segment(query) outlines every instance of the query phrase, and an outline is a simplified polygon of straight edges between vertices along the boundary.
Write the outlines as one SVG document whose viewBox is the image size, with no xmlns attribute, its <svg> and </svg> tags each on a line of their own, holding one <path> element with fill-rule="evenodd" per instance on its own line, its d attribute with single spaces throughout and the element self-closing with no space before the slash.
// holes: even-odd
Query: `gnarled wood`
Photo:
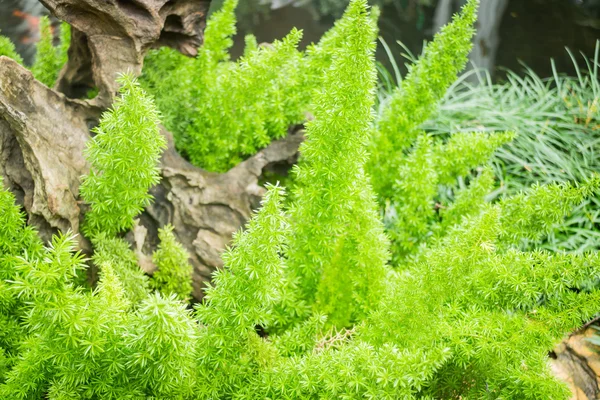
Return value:
<svg viewBox="0 0 600 400">
<path fill-rule="evenodd" d="M 144 56 L 151 47 L 170 46 L 187 55 L 195 55 L 202 40 L 210 0 L 42 0 L 43 4 L 58 18 L 67 22 L 72 26 L 72 42 L 69 51 L 69 60 L 59 77 L 56 88 L 70 97 L 83 97 L 89 89 L 98 88 L 98 95 L 94 100 L 95 105 L 106 108 L 111 104 L 114 96 L 118 89 L 115 79 L 119 73 L 130 71 L 137 75 L 141 72 Z"/>
</svg>

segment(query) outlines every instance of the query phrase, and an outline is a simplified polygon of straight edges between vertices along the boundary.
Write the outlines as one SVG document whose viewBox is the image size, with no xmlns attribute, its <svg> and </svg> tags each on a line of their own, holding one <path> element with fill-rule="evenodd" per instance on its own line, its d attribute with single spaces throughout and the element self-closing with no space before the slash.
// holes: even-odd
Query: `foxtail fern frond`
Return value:
<svg viewBox="0 0 600 400">
<path fill-rule="evenodd" d="M 398 161 L 405 150 L 411 146 L 421 131 L 420 125 L 425 122 L 450 85 L 456 80 L 458 74 L 466 64 L 471 47 L 471 40 L 474 33 L 473 25 L 477 15 L 478 0 L 469 0 L 460 14 L 455 17 L 452 22 L 443 28 L 425 48 L 421 57 L 416 64 L 410 67 L 409 73 L 392 95 L 381 118 L 377 123 L 377 130 L 373 138 L 371 159 L 368 170 L 371 174 L 375 190 L 381 199 L 389 199 L 393 192 L 392 188 L 398 168 Z"/>
<path fill-rule="evenodd" d="M 344 39 L 334 51 L 331 67 L 325 72 L 322 89 L 315 97 L 315 119 L 307 124 L 306 140 L 300 148 L 301 158 L 294 172 L 296 180 L 294 199 L 290 212 L 292 230 L 287 254 L 292 276 L 300 281 L 302 298 L 321 312 L 327 314 L 331 323 L 342 328 L 364 317 L 369 307 L 376 303 L 381 285 L 386 273 L 387 241 L 377 214 L 375 198 L 364 170 L 367 159 L 366 147 L 369 140 L 369 122 L 373 119 L 372 109 L 374 98 L 375 75 L 374 52 L 375 47 L 372 21 L 366 9 L 366 1 L 356 0 L 351 2 L 345 16 L 336 26 L 337 32 Z"/>
<path fill-rule="evenodd" d="M 151 99 L 130 75 L 124 75 L 118 79 L 121 85 L 120 93 L 121 97 L 117 98 L 111 109 L 103 114 L 98 127 L 94 129 L 95 135 L 86 148 L 85 155 L 91 165 L 90 174 L 84 177 L 80 189 L 81 197 L 92 206 L 85 218 L 84 231 L 91 236 L 100 233 L 105 233 L 111 236 L 133 227 L 135 217 L 153 200 L 148 190 L 160 180 L 158 165 L 160 156 L 166 145 L 166 140 L 159 131 L 158 113 Z"/>
</svg>

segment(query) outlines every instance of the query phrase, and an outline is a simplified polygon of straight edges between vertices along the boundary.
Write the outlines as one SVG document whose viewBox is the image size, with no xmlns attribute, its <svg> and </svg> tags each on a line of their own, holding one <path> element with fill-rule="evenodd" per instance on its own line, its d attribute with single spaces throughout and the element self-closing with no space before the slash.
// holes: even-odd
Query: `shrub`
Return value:
<svg viewBox="0 0 600 400">
<path fill-rule="evenodd" d="M 568 398 L 568 389 L 551 376 L 546 354 L 556 341 L 596 312 L 600 291 L 583 285 L 590 279 L 600 278 L 598 254 L 580 255 L 529 249 L 527 242 L 543 236 L 577 204 L 600 188 L 598 178 L 579 184 L 538 185 L 528 191 L 492 204 L 483 198 L 493 182 L 489 167 L 474 175 L 471 171 L 512 135 L 459 134 L 438 142 L 420 131 L 401 138 L 398 166 L 403 180 L 390 183 L 390 198 L 416 212 L 410 193 L 418 194 L 410 179 L 452 187 L 459 178 L 468 174 L 468 183 L 430 223 L 430 212 L 417 213 L 416 220 L 425 219 L 432 233 L 411 252 L 388 264 L 388 242 L 365 167 L 380 168 L 366 152 L 376 148 L 371 141 L 375 82 L 374 25 L 365 0 L 352 0 L 345 14 L 328 37 L 345 39 L 331 42 L 331 63 L 323 72 L 322 87 L 315 96 L 314 120 L 307 125 L 307 140 L 302 146 L 289 207 L 284 206 L 284 188 L 272 185 L 244 232 L 238 232 L 224 255 L 224 269 L 217 271 L 204 299 L 193 316 L 176 294 L 141 291 L 133 252 L 114 234 L 130 227 L 143 196 L 135 196 L 135 207 L 91 210 L 116 226 L 90 225 L 101 279 L 94 291 L 77 286 L 73 281 L 85 262 L 70 235 L 55 236 L 49 246 L 40 248 L 9 193 L 0 190 L 0 219 L 7 215 L 7 232 L 0 232 L 0 249 L 10 254 L 0 260 L 6 278 L 0 289 L 0 309 L 18 343 L 0 341 L 9 357 L 2 358 L 0 396 L 11 399 L 132 398 L 207 399 L 254 398 L 325 399 L 509 398 L 513 399 Z M 131 179 L 126 166 L 138 168 L 146 189 L 155 171 L 160 144 L 153 105 L 130 78 L 123 78 L 123 96 L 102 121 L 95 152 L 88 150 L 91 162 L 107 168 L 93 183 L 94 202 L 119 195 L 123 184 Z M 146 139 L 149 150 L 114 164 L 124 172 L 111 175 L 108 160 L 123 154 L 120 136 L 127 132 L 144 133 L 130 140 Z M 155 261 L 185 270 L 183 255 L 166 228 Z M 454 23 L 463 28 L 478 1 L 470 0 Z M 436 57 L 447 61 L 444 46 L 423 65 L 442 65 Z M 434 191 L 427 185 L 422 210 L 429 210 Z M 405 99 L 405 103 L 415 105 L 432 102 L 432 97 Z M 182 288 L 179 272 L 171 274 L 163 269 L 163 277 L 177 277 L 171 284 Z M 454 63 L 445 63 L 444 75 L 454 73 Z M 25 241 L 11 248 L 13 240 L 22 236 Z M 428 180 L 409 172 L 420 172 L 419 164 Z M 452 25 L 443 32 L 461 32 Z"/>
<path fill-rule="evenodd" d="M 238 0 L 227 0 L 219 11 L 212 14 L 208 21 L 203 43 L 196 58 L 186 58 L 173 50 L 163 49 L 150 52 L 146 59 L 141 81 L 144 88 L 155 97 L 166 127 L 173 132 L 177 147 L 194 164 L 213 171 L 225 171 L 266 145 L 272 140 L 286 136 L 289 126 L 303 121 L 312 88 L 303 86 L 306 82 L 302 78 L 303 55 L 296 49 L 302 33 L 294 30 L 282 40 L 267 46 L 258 46 L 250 40 L 244 56 L 238 61 L 229 61 L 228 51 L 233 42 L 231 38 L 235 31 L 235 10 Z"/>
</svg>

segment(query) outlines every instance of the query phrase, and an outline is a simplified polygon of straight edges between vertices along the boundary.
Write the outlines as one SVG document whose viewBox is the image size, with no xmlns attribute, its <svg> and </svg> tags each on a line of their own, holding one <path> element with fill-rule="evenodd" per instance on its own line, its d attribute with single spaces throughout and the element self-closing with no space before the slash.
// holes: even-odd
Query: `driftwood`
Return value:
<svg viewBox="0 0 600 400">
<path fill-rule="evenodd" d="M 202 40 L 210 0 L 41 0 L 44 5 L 58 18 L 69 23 L 72 28 L 72 39 L 69 51 L 69 60 L 62 72 L 57 83 L 57 89 L 71 97 L 83 97 L 89 89 L 98 88 L 98 95 L 94 101 L 97 106 L 108 107 L 118 89 L 115 79 L 117 74 L 128 71 L 138 75 L 141 71 L 144 56 L 149 49 L 162 46 L 170 46 L 187 55 L 195 55 Z"/>
<path fill-rule="evenodd" d="M 586 326 L 571 335 L 557 346 L 551 354 L 551 364 L 554 374 L 560 379 L 566 382 L 571 390 L 572 394 L 572 400 L 595 400 L 600 398 L 600 355 L 598 347 L 589 340 L 599 333 L 594 327 Z"/>
</svg>

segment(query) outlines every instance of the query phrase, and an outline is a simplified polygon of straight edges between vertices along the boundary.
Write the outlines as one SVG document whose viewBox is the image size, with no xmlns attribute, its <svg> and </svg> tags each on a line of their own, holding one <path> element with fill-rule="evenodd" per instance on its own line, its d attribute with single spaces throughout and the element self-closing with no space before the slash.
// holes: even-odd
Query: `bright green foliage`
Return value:
<svg viewBox="0 0 600 400">
<path fill-rule="evenodd" d="M 289 210 L 283 211 L 283 188 L 269 187 L 261 207 L 224 255 L 224 268 L 218 271 L 194 317 L 179 298 L 185 255 L 168 227 L 160 232 L 162 242 L 154 257 L 166 276 L 176 278 L 162 287 L 177 287 L 170 296 L 147 292 L 146 281 L 128 244 L 114 235 L 125 227 L 93 230 L 94 260 L 100 271 L 100 282 L 94 291 L 79 287 L 73 282 L 84 261 L 70 236 L 55 236 L 50 246 L 43 250 L 7 191 L 0 191 L 0 222 L 10 229 L 0 231 L 0 311 L 13 341 L 0 337 L 0 398 L 13 399 L 333 399 L 568 399 L 568 389 L 552 377 L 546 353 L 571 330 L 596 314 L 600 291 L 586 283 L 600 278 L 600 260 L 597 253 L 578 255 L 531 249 L 579 202 L 598 191 L 600 178 L 590 179 L 583 184 L 535 186 L 532 190 L 492 203 L 485 201 L 495 182 L 489 168 L 480 168 L 498 147 L 513 137 L 509 134 L 464 133 L 440 139 L 418 132 L 400 153 L 387 207 L 401 211 L 394 219 L 397 228 L 420 235 L 408 257 L 402 257 L 394 269 L 387 267 L 388 245 L 364 168 L 370 141 L 374 82 L 374 26 L 365 0 L 352 0 L 344 17 L 331 35 L 343 38 L 333 46 L 314 107 L 315 119 L 308 125 Z M 129 133 L 146 132 L 148 141 L 156 140 L 154 118 L 148 118 L 147 100 L 132 101 L 127 94 L 143 94 L 129 81 L 129 88 L 98 132 L 118 135 L 124 125 Z M 145 152 L 148 162 L 135 162 L 137 174 L 147 177 L 155 173 L 156 164 L 148 161 L 158 153 L 156 146 Z M 121 185 L 116 178 L 98 182 L 92 194 L 104 185 Z M 113 152 L 95 154 L 109 160 Z"/>
<path fill-rule="evenodd" d="M 159 269 L 154 273 L 150 282 L 151 286 L 159 291 L 166 296 L 174 294 L 180 299 L 185 301 L 189 299 L 192 289 L 192 283 L 191 279 L 192 271 L 192 266 L 188 263 L 189 256 L 186 250 L 177 240 L 173 232 L 173 227 L 169 225 L 159 230 L 159 234 L 160 243 L 157 250 L 153 253 L 153 261 Z"/>
<path fill-rule="evenodd" d="M 148 192 L 149 188 L 158 183 L 160 178 L 158 164 L 161 153 L 166 146 L 166 141 L 159 131 L 158 114 L 150 97 L 146 95 L 131 76 L 124 75 L 118 79 L 122 86 L 120 90 L 121 97 L 116 100 L 111 110 L 104 113 L 98 127 L 93 130 L 96 134 L 86 147 L 85 155 L 91 165 L 90 174 L 84 177 L 80 190 L 81 196 L 92 208 L 86 215 L 84 231 L 91 236 L 103 232 L 111 236 L 134 226 L 134 219 L 153 198 Z"/>
<path fill-rule="evenodd" d="M 128 376 L 132 381 L 132 386 L 148 396 L 169 399 L 189 398 L 193 393 L 195 378 L 195 368 L 197 360 L 196 349 L 199 334 L 197 324 L 192 318 L 188 309 L 173 295 L 164 299 L 160 294 L 156 293 L 146 298 L 136 312 L 130 318 L 128 329 L 128 334 L 123 345 L 123 349 L 126 353 L 126 365 L 129 372 Z"/>
<path fill-rule="evenodd" d="M 368 170 L 372 176 L 374 188 L 382 200 L 391 198 L 400 160 L 404 151 L 411 146 L 421 131 L 420 125 L 426 121 L 448 88 L 456 80 L 457 74 L 465 67 L 471 47 L 471 39 L 474 33 L 473 25 L 475 21 L 478 1 L 470 0 L 464 7 L 461 14 L 455 17 L 451 23 L 443 28 L 425 48 L 422 56 L 417 63 L 411 67 L 409 73 L 389 99 L 389 103 L 378 123 L 378 130 L 373 139 L 372 154 Z"/>
<path fill-rule="evenodd" d="M 197 391 L 201 398 L 228 398 L 254 375 L 262 364 L 268 362 L 269 355 L 275 351 L 257 335 L 255 329 L 257 325 L 266 326 L 271 323 L 273 317 L 270 312 L 279 298 L 279 288 L 281 284 L 283 262 L 281 255 L 287 231 L 287 223 L 281 210 L 281 204 L 283 200 L 283 189 L 275 186 L 270 188 L 263 201 L 261 209 L 250 222 L 246 230 L 235 235 L 233 241 L 233 247 L 223 255 L 225 268 L 216 272 L 213 278 L 213 284 L 206 292 L 205 304 L 197 308 L 198 319 L 205 325 L 201 333 L 198 349 L 199 379 Z M 233 364 L 230 360 L 240 360 Z"/>
<path fill-rule="evenodd" d="M 236 62 L 229 61 L 228 51 L 233 42 L 232 37 L 235 32 L 235 14 L 236 0 L 227 0 L 219 11 L 212 14 L 208 21 L 203 43 L 194 59 L 187 58 L 167 49 L 163 49 L 150 53 L 146 60 L 141 83 L 156 99 L 157 105 L 163 115 L 163 123 L 174 135 L 177 147 L 193 163 L 209 170 L 226 171 L 273 140 L 285 136 L 289 126 L 303 121 L 312 89 L 304 87 L 302 77 L 303 56 L 296 48 L 301 37 L 301 32 L 294 30 L 281 41 L 277 41 L 270 46 L 257 46 L 255 40 L 249 38 L 244 56 Z"/>
<path fill-rule="evenodd" d="M 492 192 L 494 185 L 494 178 L 493 171 L 489 168 L 485 168 L 477 177 L 472 180 L 468 187 L 458 191 L 453 202 L 440 210 L 441 224 L 440 228 L 444 231 L 448 228 L 452 226 L 460 223 L 463 217 L 471 215 L 476 215 L 482 208 L 485 203 L 485 196 Z"/>
<path fill-rule="evenodd" d="M 286 136 L 289 125 L 300 122 L 303 117 L 301 106 L 296 105 L 298 94 L 302 93 L 295 80 L 299 74 L 297 70 L 302 55 L 296 50 L 302 32 L 294 30 L 281 41 L 277 41 L 270 47 L 260 47 L 238 63 L 218 68 L 220 73 L 228 75 L 232 78 L 213 79 L 217 84 L 213 89 L 193 91 L 194 97 L 202 101 L 202 115 L 194 115 L 187 132 L 186 140 L 190 140 L 185 149 L 192 162 L 212 170 L 225 170 L 239 163 L 243 156 L 254 154 L 259 148 L 265 147 L 272 139 Z M 207 96 L 223 93 L 218 97 L 210 101 Z M 203 73 L 204 69 L 199 68 L 196 73 L 206 79 Z M 200 52 L 198 57 L 202 57 L 204 53 Z M 224 138 L 223 132 L 228 132 Z"/>
<path fill-rule="evenodd" d="M 7 37 L 0 35 L 0 56 L 5 56 L 10 58 L 14 60 L 19 64 L 23 65 L 23 60 L 21 56 L 17 53 L 13 42 Z"/>
<path fill-rule="evenodd" d="M 600 64 L 600 42 L 598 42 L 594 57 L 586 62 L 586 67 L 582 68 L 573 54 L 569 53 L 573 60 L 574 76 L 564 76 L 557 73 L 553 64 L 554 76 L 547 78 L 542 78 L 529 68 L 518 72 L 509 71 L 504 81 L 494 84 L 488 71 L 476 70 L 470 71 L 452 86 L 440 103 L 439 107 L 423 127 L 432 134 L 445 136 L 459 132 L 478 130 L 487 132 L 509 130 L 516 132 L 517 136 L 514 142 L 502 148 L 495 154 L 493 163 L 496 174 L 502 180 L 504 193 L 513 194 L 536 183 L 576 181 L 582 182 L 592 174 L 600 172 L 600 158 L 596 156 L 600 150 L 599 130 L 600 122 L 600 81 L 598 71 Z M 597 197 L 591 197 L 579 206 L 574 214 L 561 224 L 542 245 L 548 249 L 581 252 L 600 248 L 600 237 L 597 233 L 597 226 L 600 222 L 599 201 Z"/>
<path fill-rule="evenodd" d="M 575 205 L 579 204 L 587 198 L 597 193 L 600 185 L 600 178 L 597 177 L 577 187 L 567 184 L 534 185 L 528 195 L 521 193 L 502 200 L 501 204 L 505 211 L 506 216 L 502 223 L 506 229 L 503 236 L 510 243 L 522 238 L 532 241 L 538 241 L 545 234 L 549 233 L 556 223 L 568 215 Z"/>
<path fill-rule="evenodd" d="M 52 87 L 56 81 L 59 72 L 67 60 L 67 53 L 70 43 L 70 28 L 68 24 L 62 23 L 60 30 L 60 43 L 57 47 L 53 45 L 54 36 L 48 16 L 43 16 L 40 20 L 40 39 L 37 45 L 37 51 L 33 65 L 31 66 L 31 70 L 35 78 L 47 86 Z"/>
<path fill-rule="evenodd" d="M 382 281 L 385 277 L 385 264 L 387 260 L 387 241 L 377 214 L 377 206 L 363 167 L 368 157 L 364 149 L 369 139 L 369 123 L 372 119 L 373 91 L 375 80 L 373 27 L 363 1 L 352 1 L 345 16 L 336 27 L 337 33 L 345 39 L 334 54 L 331 68 L 325 72 L 323 90 L 315 97 L 315 119 L 307 124 L 306 140 L 301 147 L 302 158 L 295 172 L 296 183 L 294 201 L 290 211 L 292 230 L 287 254 L 292 280 L 298 279 L 302 291 L 301 298 L 328 316 L 332 324 L 342 327 L 360 319 L 377 300 Z"/>
<path fill-rule="evenodd" d="M 479 132 L 472 133 L 459 133 L 451 136 L 446 143 L 438 145 L 435 151 L 435 157 L 438 165 L 439 183 L 445 185 L 450 185 L 455 183 L 457 178 L 467 176 L 473 168 L 479 165 L 487 163 L 493 155 L 495 151 L 503 145 L 510 142 L 514 139 L 514 133 L 495 133 L 490 135 Z"/>
<path fill-rule="evenodd" d="M 58 77 L 59 72 L 68 60 L 67 53 L 70 45 L 71 35 L 70 26 L 66 23 L 62 23 L 60 27 L 60 42 L 57 47 L 53 45 L 54 37 L 50 21 L 46 15 L 40 18 L 40 39 L 37 45 L 37 51 L 33 65 L 30 68 L 35 78 L 47 86 L 53 87 Z M 16 51 L 14 45 L 9 38 L 0 35 L 0 56 L 6 56 L 14 60 L 23 66 L 23 59 Z"/>
<path fill-rule="evenodd" d="M 114 273 L 118 278 L 125 292 L 127 297 L 132 304 L 136 305 L 148 296 L 150 283 L 148 278 L 139 267 L 136 255 L 130 248 L 128 243 L 124 240 L 120 238 L 110 237 L 105 233 L 101 233 L 94 236 L 92 240 L 95 252 L 93 258 L 94 263 L 102 270 L 104 265 L 110 265 Z"/>
<path fill-rule="evenodd" d="M 391 198 L 387 202 L 384 216 L 384 220 L 393 243 L 392 247 L 395 261 L 401 261 L 407 256 L 416 252 L 418 247 L 441 228 L 450 226 L 451 222 L 443 219 L 444 213 L 437 210 L 445 207 L 442 195 L 448 188 L 457 192 L 456 184 L 461 180 L 470 177 L 472 170 L 488 162 L 498 147 L 512 140 L 513 135 L 509 133 L 488 135 L 480 132 L 456 134 L 450 137 L 447 142 L 421 134 L 417 139 L 412 151 L 398 160 L 398 171 Z M 469 212 L 467 208 L 459 205 L 453 212 L 452 221 L 460 222 L 461 214 L 456 214 L 460 211 Z M 487 193 L 481 193 L 481 188 L 475 190 L 471 194 L 477 193 L 481 201 Z"/>
<path fill-rule="evenodd" d="M 10 365 L 18 352 L 18 344 L 24 334 L 23 330 L 18 321 L 23 311 L 23 305 L 10 290 L 9 286 L 5 281 L 14 279 L 17 272 L 16 266 L 19 262 L 19 257 L 25 257 L 36 258 L 40 256 L 42 248 L 41 242 L 38 238 L 36 232 L 32 227 L 26 226 L 24 213 L 14 204 L 15 199 L 12 193 L 4 189 L 2 178 L 0 177 L 0 312 L 0 347 L 3 351 L 2 364 Z"/>
<path fill-rule="evenodd" d="M 148 296 L 135 312 L 129 312 L 129 302 L 110 263 L 102 264 L 100 284 L 94 293 L 85 292 L 71 283 L 78 269 L 83 268 L 81 255 L 73 254 L 75 243 L 71 237 L 56 237 L 40 260 L 23 260 L 18 267 L 18 273 L 10 288 L 29 306 L 24 321 L 29 334 L 23 343 L 23 353 L 15 367 L 8 373 L 6 383 L 0 387 L 1 398 L 20 399 L 42 398 L 47 391 L 50 399 L 94 398 L 113 399 L 158 397 L 159 398 L 179 398 L 190 393 L 194 376 L 192 372 L 195 361 L 195 344 L 197 340 L 197 326 L 184 306 L 173 298 L 163 298 L 158 295 Z"/>
</svg>

